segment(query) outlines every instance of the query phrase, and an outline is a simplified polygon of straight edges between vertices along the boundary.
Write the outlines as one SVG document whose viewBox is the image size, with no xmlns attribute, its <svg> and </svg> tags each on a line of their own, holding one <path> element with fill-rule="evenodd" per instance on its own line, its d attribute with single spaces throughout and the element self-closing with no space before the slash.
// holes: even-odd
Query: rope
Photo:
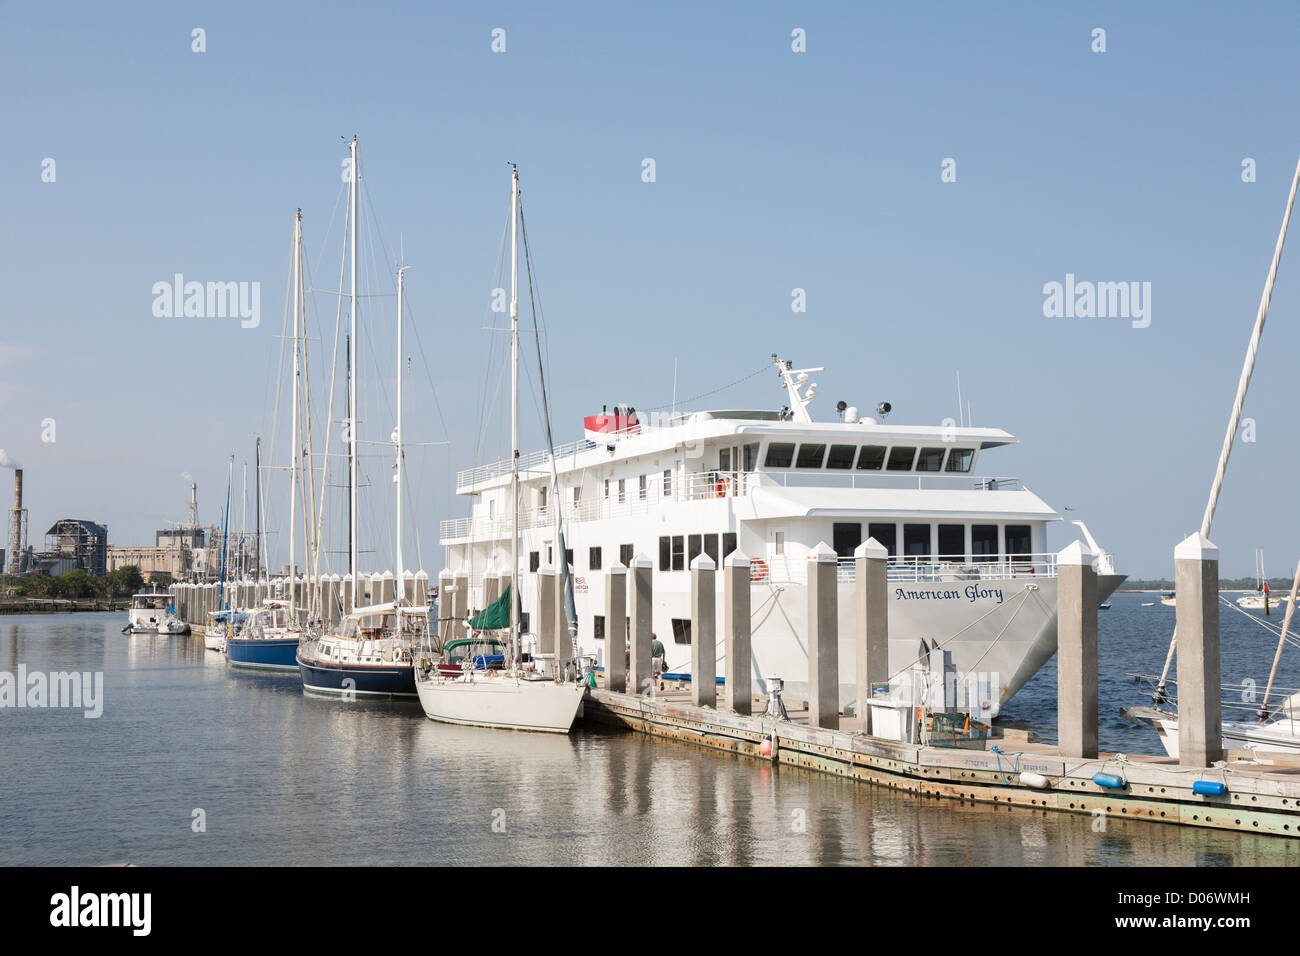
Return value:
<svg viewBox="0 0 1300 956">
<path fill-rule="evenodd" d="M 730 389 L 743 383 L 772 368 L 770 361 L 754 371 L 728 384 L 673 403 L 667 403 L 641 410 L 648 412 L 659 411 L 665 409 L 674 409 L 676 405 L 688 405 L 699 400 Z"/>
</svg>

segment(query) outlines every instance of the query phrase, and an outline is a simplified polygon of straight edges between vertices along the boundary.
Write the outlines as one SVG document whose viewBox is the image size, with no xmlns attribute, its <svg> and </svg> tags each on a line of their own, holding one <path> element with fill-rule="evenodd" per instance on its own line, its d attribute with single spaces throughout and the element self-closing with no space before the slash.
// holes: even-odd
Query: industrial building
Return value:
<svg viewBox="0 0 1300 956">
<path fill-rule="evenodd" d="M 106 526 L 88 520 L 67 518 L 58 520 L 45 534 L 46 550 L 36 556 L 39 572 L 58 575 L 77 567 L 94 577 L 104 576 L 107 572 L 107 548 L 108 534 Z"/>
</svg>

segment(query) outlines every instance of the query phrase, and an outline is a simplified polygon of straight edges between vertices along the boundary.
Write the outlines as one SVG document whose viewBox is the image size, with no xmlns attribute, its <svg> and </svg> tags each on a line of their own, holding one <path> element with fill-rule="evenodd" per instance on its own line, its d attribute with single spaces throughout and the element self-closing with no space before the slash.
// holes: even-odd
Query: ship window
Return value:
<svg viewBox="0 0 1300 956">
<path fill-rule="evenodd" d="M 825 464 L 828 469 L 847 470 L 852 468 L 857 450 L 855 445 L 832 445 Z"/>
<path fill-rule="evenodd" d="M 565 559 L 567 567 L 574 567 L 574 553 L 573 549 L 565 549 Z"/>
<path fill-rule="evenodd" d="M 666 498 L 671 498 L 672 494 L 672 470 L 665 470 L 663 473 L 663 496 Z"/>
<path fill-rule="evenodd" d="M 610 479 L 606 478 L 603 484 L 603 494 L 606 501 L 610 496 Z"/>
<path fill-rule="evenodd" d="M 971 542 L 972 554 L 976 561 L 987 561 L 996 560 L 998 553 L 998 525 L 971 525 Z"/>
<path fill-rule="evenodd" d="M 698 534 L 693 534 L 688 536 L 687 542 L 688 548 L 687 567 L 690 568 L 696 557 L 698 557 L 702 549 L 702 536 Z"/>
<path fill-rule="evenodd" d="M 916 470 L 924 472 L 938 472 L 942 470 L 945 448 L 922 448 L 917 460 Z"/>
<path fill-rule="evenodd" d="M 868 528 L 868 536 L 884 547 L 892 558 L 897 555 L 897 526 L 892 523 L 869 523 Z"/>
<path fill-rule="evenodd" d="M 725 472 L 732 470 L 731 452 L 731 448 L 722 448 L 719 452 L 719 470 Z"/>
<path fill-rule="evenodd" d="M 737 535 L 734 533 L 724 533 L 722 536 L 723 552 L 724 559 L 737 549 Z"/>
<path fill-rule="evenodd" d="M 530 633 L 529 628 L 529 624 L 530 616 L 528 612 L 521 612 L 519 614 L 519 624 L 521 633 Z"/>
<path fill-rule="evenodd" d="M 547 505 L 547 496 L 548 488 L 543 486 L 538 488 L 538 507 L 541 512 L 545 512 Z"/>
<path fill-rule="evenodd" d="M 940 558 L 953 559 L 959 559 L 964 556 L 965 548 L 965 533 L 963 525 L 940 524 L 938 528 L 938 554 Z"/>
<path fill-rule="evenodd" d="M 639 476 L 639 499 L 643 501 L 647 500 L 648 476 L 643 474 Z"/>
<path fill-rule="evenodd" d="M 789 468 L 794 460 L 794 443 L 774 443 L 769 444 L 765 460 L 765 467 L 772 468 Z"/>
<path fill-rule="evenodd" d="M 634 546 L 630 543 L 620 545 L 620 563 L 626 567 L 630 567 L 634 556 Z"/>
<path fill-rule="evenodd" d="M 904 556 L 914 558 L 929 558 L 931 553 L 931 530 L 929 524 L 904 524 Z"/>
<path fill-rule="evenodd" d="M 887 470 L 894 471 L 907 471 L 912 469 L 917 449 L 909 446 L 896 446 L 891 449 L 887 466 Z"/>
<path fill-rule="evenodd" d="M 600 570 L 602 566 L 602 549 L 599 547 L 591 547 L 589 550 L 589 570 Z"/>
<path fill-rule="evenodd" d="M 855 549 L 862 543 L 862 527 L 860 523 L 853 522 L 837 523 L 833 524 L 832 532 L 833 548 L 839 557 L 853 557 Z"/>
<path fill-rule="evenodd" d="M 593 640 L 604 640 L 605 636 L 605 619 L 604 615 L 593 615 Z"/>
<path fill-rule="evenodd" d="M 881 470 L 885 459 L 886 447 L 879 445 L 864 445 L 860 451 L 856 466 L 857 470 Z"/>
<path fill-rule="evenodd" d="M 1032 551 L 1031 526 L 1021 525 L 1006 525 L 1005 530 L 1005 553 L 1010 556 L 1028 557 Z"/>
<path fill-rule="evenodd" d="M 659 571 L 663 572 L 671 570 L 671 537 L 662 535 L 659 539 Z"/>
<path fill-rule="evenodd" d="M 530 572 L 538 572 L 540 565 L 540 556 L 538 551 L 532 551 L 529 556 L 529 568 Z"/>
<path fill-rule="evenodd" d="M 821 468 L 826 450 L 826 445 L 821 443 L 803 443 L 799 447 L 796 466 L 800 468 Z"/>
<path fill-rule="evenodd" d="M 753 470 L 757 462 L 759 446 L 759 443 L 750 443 L 743 446 L 743 470 L 748 472 Z"/>
<path fill-rule="evenodd" d="M 691 645 L 691 619 L 685 619 L 673 618 L 671 620 L 673 632 L 674 642 L 678 644 Z"/>
<path fill-rule="evenodd" d="M 572 489 L 573 495 L 573 504 L 576 509 L 579 506 L 581 501 L 581 486 L 576 486 Z"/>
<path fill-rule="evenodd" d="M 710 557 L 716 566 L 719 561 L 718 547 L 719 541 L 719 536 L 715 534 L 704 535 L 704 543 L 703 545 L 704 553 Z"/>
<path fill-rule="evenodd" d="M 970 471 L 972 464 L 974 452 L 974 448 L 955 448 L 950 450 L 945 470 L 949 472 L 966 473 Z"/>
<path fill-rule="evenodd" d="M 625 479 L 618 479 L 618 501 L 620 504 L 626 501 Z"/>
<path fill-rule="evenodd" d="M 685 541 L 683 535 L 674 535 L 671 540 L 672 556 L 672 571 L 678 571 L 685 570 Z"/>
<path fill-rule="evenodd" d="M 774 534 L 774 554 L 779 555 L 784 555 L 784 545 L 785 533 L 782 531 L 776 531 Z"/>
</svg>

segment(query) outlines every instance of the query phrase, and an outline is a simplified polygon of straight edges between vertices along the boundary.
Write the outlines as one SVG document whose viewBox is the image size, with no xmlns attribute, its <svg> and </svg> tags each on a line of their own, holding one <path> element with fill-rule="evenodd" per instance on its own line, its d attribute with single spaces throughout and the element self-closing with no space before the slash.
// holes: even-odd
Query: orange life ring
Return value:
<svg viewBox="0 0 1300 956">
<path fill-rule="evenodd" d="M 751 575 L 751 582 L 762 582 L 767 580 L 769 571 L 766 562 L 760 559 L 752 559 L 750 563 Z"/>
<path fill-rule="evenodd" d="M 718 479 L 715 486 L 716 490 L 716 497 L 722 498 L 727 496 L 729 487 L 729 478 L 723 477 Z"/>
</svg>

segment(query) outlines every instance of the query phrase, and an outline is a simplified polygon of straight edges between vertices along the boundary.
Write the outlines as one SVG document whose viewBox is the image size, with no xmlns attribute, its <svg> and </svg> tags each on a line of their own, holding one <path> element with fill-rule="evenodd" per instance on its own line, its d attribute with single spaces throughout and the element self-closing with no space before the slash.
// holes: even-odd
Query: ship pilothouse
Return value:
<svg viewBox="0 0 1300 956">
<path fill-rule="evenodd" d="M 604 568 L 645 555 L 655 572 L 654 629 L 668 650 L 670 671 L 690 672 L 690 564 L 701 553 L 719 563 L 736 548 L 751 559 L 753 676 L 760 689 L 766 675 L 781 675 L 793 694 L 806 687 L 806 557 L 822 541 L 839 555 L 841 699 L 854 700 L 853 551 L 871 537 L 890 552 L 890 672 L 902 676 L 918 658 L 922 640 L 950 651 L 957 671 L 969 675 L 991 717 L 1056 651 L 1055 552 L 1048 547 L 1048 526 L 1062 517 L 1016 478 L 978 476 L 983 453 L 1018 441 L 1001 428 L 889 425 L 887 402 L 869 416 L 840 402 L 835 421 L 815 421 L 808 411 L 817 391 L 809 377 L 821 368 L 798 369 L 773 356 L 786 401 L 779 410 L 715 410 L 648 418 L 625 405 L 585 418 L 583 439 L 520 459 L 521 595 L 525 612 L 535 607 L 537 572 L 566 561 L 573 576 L 580 648 L 604 663 Z M 508 460 L 458 473 L 457 492 L 471 498 L 470 516 L 441 525 L 450 567 L 470 576 L 471 606 L 482 606 L 482 577 L 509 567 L 511 516 Z M 1075 521 L 1098 558 L 1102 601 L 1123 581 L 1085 526 Z M 556 527 L 563 519 L 567 552 L 556 554 Z"/>
</svg>

